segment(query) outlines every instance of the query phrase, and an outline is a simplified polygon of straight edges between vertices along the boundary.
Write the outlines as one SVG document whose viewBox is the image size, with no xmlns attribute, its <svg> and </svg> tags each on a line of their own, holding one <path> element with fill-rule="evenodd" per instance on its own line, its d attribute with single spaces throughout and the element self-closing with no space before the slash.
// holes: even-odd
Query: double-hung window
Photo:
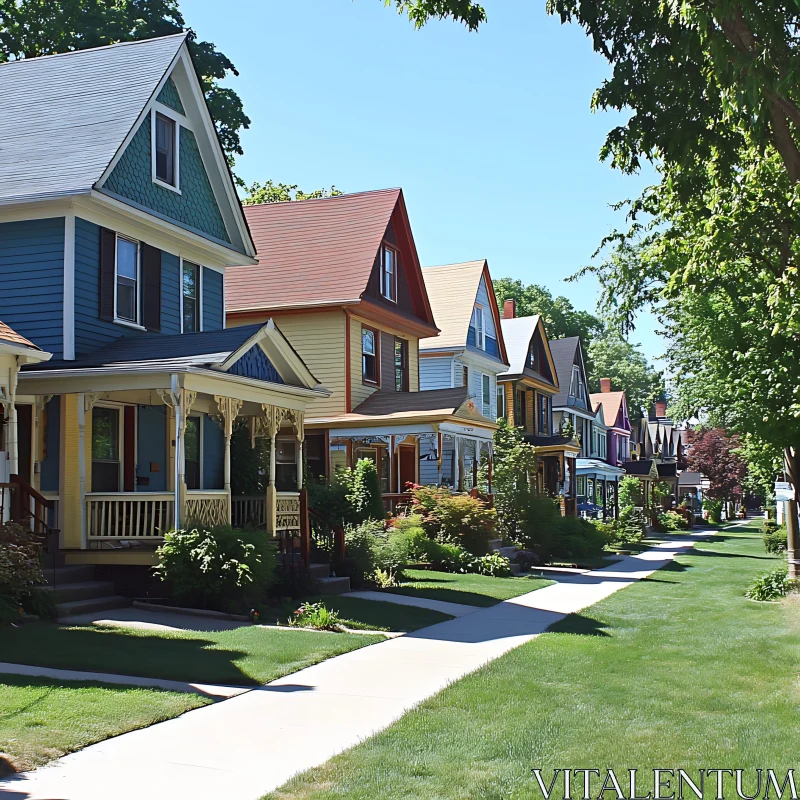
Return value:
<svg viewBox="0 0 800 800">
<path fill-rule="evenodd" d="M 362 378 L 365 383 L 378 384 L 378 335 L 376 331 L 372 329 L 363 327 L 362 330 Z"/>
<path fill-rule="evenodd" d="M 489 375 L 485 374 L 482 374 L 482 412 L 485 417 L 491 418 L 491 383 Z"/>
<path fill-rule="evenodd" d="M 154 116 L 155 131 L 154 136 L 154 176 L 157 180 L 174 188 L 178 189 L 177 172 L 177 137 L 178 127 L 175 120 L 164 114 L 156 112 Z"/>
<path fill-rule="evenodd" d="M 182 267 L 182 333 L 200 332 L 201 328 L 201 312 L 200 308 L 201 288 L 201 273 L 199 265 L 183 260 Z"/>
<path fill-rule="evenodd" d="M 471 332 L 474 336 L 474 344 L 478 349 L 485 350 L 485 343 L 484 324 L 483 309 L 479 306 L 475 306 L 473 310 L 472 318 L 470 327 L 473 328 Z"/>
<path fill-rule="evenodd" d="M 397 278 L 398 256 L 397 251 L 393 248 L 385 244 L 381 246 L 380 258 L 381 266 L 380 278 L 381 287 L 381 293 L 383 297 L 393 302 L 397 302 Z"/>
<path fill-rule="evenodd" d="M 549 408 L 549 399 L 546 395 L 538 394 L 538 401 L 539 423 L 539 435 L 548 435 L 550 430 L 549 417 L 550 417 Z"/>
<path fill-rule="evenodd" d="M 115 319 L 134 324 L 139 324 L 139 294 L 140 250 L 139 243 L 118 235 L 116 239 L 116 277 L 115 300 Z"/>
</svg>

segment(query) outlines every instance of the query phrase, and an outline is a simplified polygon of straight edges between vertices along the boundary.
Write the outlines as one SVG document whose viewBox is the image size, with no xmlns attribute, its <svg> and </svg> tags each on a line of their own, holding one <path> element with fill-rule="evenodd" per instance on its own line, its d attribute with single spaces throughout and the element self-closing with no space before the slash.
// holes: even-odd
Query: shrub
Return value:
<svg viewBox="0 0 800 800">
<path fill-rule="evenodd" d="M 671 531 L 684 530 L 688 528 L 688 524 L 685 518 L 680 514 L 674 511 L 667 511 L 658 515 L 658 521 L 660 526 L 667 531 Z"/>
<path fill-rule="evenodd" d="M 366 459 L 360 459 L 348 477 L 343 474 L 342 479 L 347 481 L 347 500 L 355 513 L 363 520 L 369 519 L 384 520 L 386 516 L 381 497 L 381 488 L 376 466 L 373 461 Z"/>
<path fill-rule="evenodd" d="M 763 524 L 763 531 L 764 535 L 768 535 L 773 534 L 778 531 L 780 527 L 775 520 L 765 520 Z"/>
<path fill-rule="evenodd" d="M 295 610 L 288 621 L 290 626 L 299 627 L 309 627 L 318 630 L 325 630 L 336 631 L 340 630 L 339 616 L 338 612 L 328 609 L 322 601 L 315 603 L 305 603 Z"/>
<path fill-rule="evenodd" d="M 28 595 L 32 587 L 44 583 L 39 557 L 40 551 L 40 544 L 31 531 L 15 523 L 0 525 L 0 624 L 7 624 L 19 618 L 24 596 Z"/>
<path fill-rule="evenodd" d="M 399 585 L 399 582 L 396 575 L 390 573 L 380 569 L 376 569 L 370 577 L 371 582 L 379 589 L 386 589 L 395 587 Z"/>
<path fill-rule="evenodd" d="M 413 490 L 415 510 L 421 513 L 425 529 L 429 536 L 442 543 L 450 543 L 459 544 L 475 555 L 483 555 L 489 551 L 489 540 L 493 537 L 497 514 L 482 501 L 467 495 L 452 495 L 445 490 L 432 489 L 428 487 L 420 487 Z"/>
<path fill-rule="evenodd" d="M 471 563 L 469 572 L 495 577 L 509 577 L 512 573 L 510 560 L 496 553 L 493 553 L 475 558 Z"/>
<path fill-rule="evenodd" d="M 788 547 L 787 529 L 777 527 L 769 532 L 765 523 L 763 537 L 765 549 L 767 553 L 779 555 L 785 553 Z"/>
<path fill-rule="evenodd" d="M 474 559 L 474 556 L 458 544 L 438 543 L 438 551 L 435 558 L 431 559 L 432 566 L 437 570 L 452 573 L 466 573 L 470 571 L 469 567 Z"/>
<path fill-rule="evenodd" d="M 600 555 L 608 541 L 606 535 L 587 520 L 574 517 L 558 517 L 554 526 L 555 534 L 551 542 L 551 560 L 571 560 L 596 557 Z"/>
<path fill-rule="evenodd" d="M 620 509 L 625 509 L 629 507 L 640 507 L 644 505 L 642 489 L 642 484 L 636 476 L 629 475 L 622 478 L 619 483 L 618 490 L 618 501 Z"/>
<path fill-rule="evenodd" d="M 721 515 L 723 504 L 721 500 L 703 499 L 703 509 L 708 511 L 708 521 L 715 524 L 719 524 L 721 521 Z"/>
<path fill-rule="evenodd" d="M 378 537 L 383 535 L 385 526 L 383 522 L 375 520 L 369 520 L 357 525 L 347 527 L 345 531 L 345 568 L 353 586 L 357 588 L 364 584 L 368 578 L 376 569 L 376 552 L 378 544 Z"/>
<path fill-rule="evenodd" d="M 174 601 L 179 605 L 225 611 L 238 611 L 248 608 L 255 602 L 262 599 L 276 580 L 275 546 L 261 530 L 235 530 L 229 526 L 218 526 L 210 529 L 175 530 L 167 533 L 163 545 L 156 550 L 160 562 L 154 569 L 156 576 L 170 584 Z"/>
<path fill-rule="evenodd" d="M 745 596 L 750 599 L 762 601 L 774 600 L 787 595 L 791 591 L 796 588 L 795 582 L 789 579 L 788 572 L 786 567 L 780 567 L 758 577 L 745 593 Z"/>
</svg>

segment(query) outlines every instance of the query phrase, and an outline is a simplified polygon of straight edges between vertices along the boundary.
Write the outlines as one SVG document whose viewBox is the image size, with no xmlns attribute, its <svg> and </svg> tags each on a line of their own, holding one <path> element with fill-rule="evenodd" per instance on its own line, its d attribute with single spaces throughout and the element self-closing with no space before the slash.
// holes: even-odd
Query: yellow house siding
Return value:
<svg viewBox="0 0 800 800">
<path fill-rule="evenodd" d="M 535 392 L 530 389 L 526 389 L 526 412 L 525 431 L 529 433 L 535 433 Z"/>
<path fill-rule="evenodd" d="M 79 468 L 79 451 L 80 441 L 78 423 L 78 408 L 79 396 L 74 394 L 61 396 L 60 409 L 60 452 L 59 523 L 62 533 L 62 546 L 68 549 L 81 548 L 81 506 Z"/>
<path fill-rule="evenodd" d="M 377 389 L 363 383 L 362 373 L 361 332 L 362 325 L 372 328 L 389 335 L 405 339 L 408 343 L 409 373 L 409 391 L 419 391 L 419 339 L 411 336 L 406 332 L 351 315 L 350 326 L 350 336 L 351 346 L 350 350 L 351 368 L 351 399 L 353 408 L 365 400 Z M 391 390 L 394 388 L 383 386 L 383 390 Z"/>
<path fill-rule="evenodd" d="M 306 412 L 308 417 L 312 417 L 345 412 L 345 316 L 342 310 L 324 312 L 268 315 L 261 321 L 266 322 L 270 316 L 320 383 L 332 392 L 331 397 L 314 400 Z M 251 317 L 240 320 L 230 317 L 226 320 L 229 328 L 258 321 Z"/>
</svg>

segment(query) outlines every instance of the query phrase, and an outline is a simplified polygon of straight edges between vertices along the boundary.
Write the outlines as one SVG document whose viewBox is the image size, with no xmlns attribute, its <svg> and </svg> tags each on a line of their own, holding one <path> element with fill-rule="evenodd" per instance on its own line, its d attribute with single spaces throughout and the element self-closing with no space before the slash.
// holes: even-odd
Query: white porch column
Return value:
<svg viewBox="0 0 800 800">
<path fill-rule="evenodd" d="M 442 486 L 443 460 L 443 453 L 444 437 L 442 433 L 437 431 L 437 485 Z"/>
<path fill-rule="evenodd" d="M 459 445 L 460 440 L 459 437 L 454 435 L 453 439 L 454 441 L 454 491 L 460 491 L 460 481 L 461 477 L 460 470 L 461 449 Z"/>
<path fill-rule="evenodd" d="M 85 426 L 87 406 L 87 395 L 79 394 L 77 399 L 78 429 L 78 461 L 79 483 L 80 523 L 80 545 L 83 550 L 88 549 L 88 523 L 86 509 L 86 491 L 87 487 L 86 474 Z"/>
<path fill-rule="evenodd" d="M 18 456 L 18 438 L 17 415 L 15 399 L 16 399 L 17 369 L 13 366 L 9 366 L 8 373 L 8 394 L 7 401 L 5 405 L 5 412 L 7 419 L 7 448 L 9 463 L 8 465 L 10 474 L 18 474 L 19 463 Z"/>
<path fill-rule="evenodd" d="M 297 439 L 296 458 L 297 480 L 297 488 L 299 492 L 303 487 L 303 454 L 304 432 L 304 412 L 300 411 L 292 411 L 290 417 Z"/>
<path fill-rule="evenodd" d="M 282 411 L 273 406 L 262 405 L 266 424 L 266 430 L 270 440 L 268 485 L 266 491 L 266 505 L 265 509 L 266 527 L 268 533 L 275 535 L 277 528 L 277 499 L 275 483 L 276 471 L 276 438 L 282 418 Z"/>
</svg>

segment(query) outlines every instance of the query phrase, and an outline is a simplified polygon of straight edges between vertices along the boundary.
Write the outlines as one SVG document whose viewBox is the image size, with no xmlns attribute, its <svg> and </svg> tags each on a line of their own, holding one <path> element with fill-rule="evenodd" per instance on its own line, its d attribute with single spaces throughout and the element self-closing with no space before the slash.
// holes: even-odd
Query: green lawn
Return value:
<svg viewBox="0 0 800 800">
<path fill-rule="evenodd" d="M 240 685 L 255 685 L 268 682 L 331 657 L 383 640 L 383 636 L 270 629 L 257 626 L 247 626 L 233 630 L 217 632 L 134 630 L 127 628 L 63 627 L 47 623 L 37 623 L 3 631 L 2 651 L 5 662 L 197 682 Z"/>
<path fill-rule="evenodd" d="M 177 716 L 185 711 L 204 705 L 210 701 L 199 696 L 153 690 L 102 686 L 91 683 L 64 683 L 44 679 L 3 675 L 0 679 L 0 776 L 4 770 L 4 760 L 17 770 L 31 769 L 63 755 L 107 738 Z"/>
<path fill-rule="evenodd" d="M 401 586 L 386 590 L 393 593 L 483 607 L 491 606 L 501 601 L 521 595 L 553 583 L 551 580 L 533 576 L 498 578 L 472 574 L 456 574 L 425 570 L 412 570 L 405 570 L 406 580 Z"/>
<path fill-rule="evenodd" d="M 547 781 L 556 767 L 614 769 L 627 795 L 627 769 L 642 769 L 638 795 L 653 791 L 653 768 L 686 768 L 697 779 L 698 768 L 747 768 L 745 792 L 756 794 L 754 768 L 796 769 L 800 724 L 800 596 L 774 605 L 749 602 L 742 594 L 754 577 L 780 562 L 764 553 L 758 526 L 724 530 L 651 577 L 558 624 L 553 631 L 517 649 L 436 695 L 378 736 L 293 781 L 271 797 L 298 800 L 379 800 L 383 798 L 519 800 L 542 797 L 530 770 L 541 767 Z M 573 782 L 573 797 L 583 796 L 579 778 Z M 725 798 L 737 796 L 726 776 Z M 714 788 L 707 781 L 706 796 L 717 796 Z M 600 787 L 592 782 L 591 797 L 598 797 Z"/>
</svg>

